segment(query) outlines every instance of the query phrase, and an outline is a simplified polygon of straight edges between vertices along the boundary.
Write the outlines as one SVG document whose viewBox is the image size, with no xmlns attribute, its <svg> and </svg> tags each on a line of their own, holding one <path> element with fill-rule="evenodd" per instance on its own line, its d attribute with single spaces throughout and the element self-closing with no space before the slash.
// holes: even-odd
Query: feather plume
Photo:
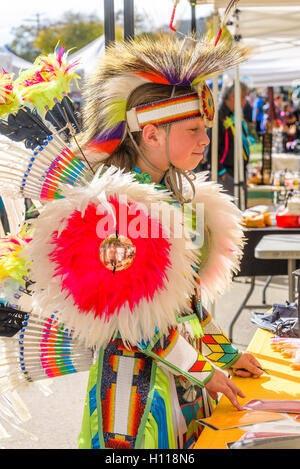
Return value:
<svg viewBox="0 0 300 469">
<path fill-rule="evenodd" d="M 233 13 L 233 11 L 237 6 L 237 5 L 239 2 L 239 0 L 231 0 L 225 10 L 223 15 L 221 19 L 221 23 L 220 25 L 222 29 L 226 24 L 230 18 Z"/>
<path fill-rule="evenodd" d="M 61 198 L 61 192 L 64 185 L 86 185 L 90 174 L 87 166 L 74 155 L 59 137 L 54 135 L 49 137 L 44 143 L 33 152 L 25 148 L 23 144 L 13 142 L 2 135 L 0 139 L 0 182 L 1 192 L 5 195 L 15 198 L 22 197 L 27 197 L 36 200 L 51 200 L 57 198 Z"/>
<path fill-rule="evenodd" d="M 50 305 L 58 311 L 64 323 L 69 325 L 89 346 L 106 344 L 119 331 L 125 343 L 136 344 L 143 339 L 152 340 L 156 326 L 165 334 L 170 327 L 176 327 L 176 313 L 191 312 L 186 298 L 194 291 L 195 286 L 193 265 L 198 262 L 198 251 L 186 248 L 186 239 L 175 235 L 172 225 L 170 237 L 165 240 L 144 238 L 140 233 L 132 242 L 139 246 L 138 253 L 130 269 L 114 274 L 103 269 L 97 255 L 102 238 L 94 225 L 101 220 L 93 215 L 99 204 L 108 210 L 112 208 L 111 198 L 127 197 L 128 205 L 142 206 L 141 210 L 151 215 L 151 219 L 158 220 L 178 219 L 182 216 L 179 208 L 168 204 L 170 195 L 168 191 L 158 191 L 153 184 L 140 184 L 134 180 L 134 176 L 111 167 L 98 179 L 97 174 L 88 187 L 79 189 L 65 188 L 65 198 L 48 204 L 40 215 L 35 226 L 35 233 L 26 253 L 33 266 L 35 289 L 33 300 L 43 312 L 49 310 Z M 153 250 L 150 258 L 147 249 L 151 246 Z M 85 265 L 89 268 L 85 272 Z"/>
<path fill-rule="evenodd" d="M 68 53 L 61 47 L 52 54 L 38 57 L 30 69 L 20 72 L 18 77 L 14 82 L 12 74 L 7 74 L 4 70 L 0 77 L 0 117 L 6 118 L 0 122 L 0 133 L 6 137 L 1 137 L 0 166 L 0 183 L 2 192 L 13 197 L 26 197 L 37 200 L 48 200 L 60 197 L 61 186 L 65 184 L 85 184 L 88 177 L 88 172 L 89 163 L 85 164 L 76 157 L 69 147 L 69 143 L 71 136 L 76 142 L 75 134 L 80 130 L 71 101 L 67 96 L 71 81 L 79 78 L 74 71 L 79 62 L 68 63 L 67 58 Z M 33 153 L 16 143 L 11 144 L 10 140 L 14 142 L 24 142 L 26 148 L 32 150 Z"/>
<path fill-rule="evenodd" d="M 5 118 L 9 114 L 18 110 L 20 104 L 20 100 L 14 88 L 13 79 L 13 74 L 10 74 L 3 70 L 0 73 L 0 118 Z"/>
<path fill-rule="evenodd" d="M 208 180 L 208 173 L 197 173 L 196 181 L 194 182 L 196 191 L 193 202 L 197 204 L 203 204 L 204 210 L 205 242 L 201 248 L 201 261 L 200 268 L 198 272 L 200 281 L 200 289 L 199 296 L 201 296 L 204 306 L 208 307 L 210 302 L 212 303 L 228 290 L 232 284 L 232 276 L 238 271 L 243 252 L 244 240 L 244 230 L 242 226 L 242 213 L 233 202 L 233 198 L 224 192 L 223 187 Z"/>
<path fill-rule="evenodd" d="M 0 370 L 0 395 L 4 393 L 11 392 L 24 387 L 30 383 L 44 379 L 88 370 L 92 364 L 92 352 L 73 338 L 73 331 L 65 327 L 54 314 L 42 320 L 37 314 L 31 313 L 25 316 L 22 329 L 13 337 L 5 338 L 0 338 L 1 369 Z"/>
<path fill-rule="evenodd" d="M 173 8 L 171 17 L 169 26 L 171 30 L 176 31 L 176 29 L 173 25 L 175 16 L 176 9 L 178 4 L 180 0 L 174 0 Z"/>
<path fill-rule="evenodd" d="M 59 50 L 46 56 L 39 56 L 35 61 L 31 68 L 20 72 L 18 77 L 15 81 L 15 86 L 23 102 L 37 110 L 40 115 L 44 116 L 48 110 L 53 108 L 57 101 L 61 102 L 70 89 L 70 84 L 73 79 L 76 83 L 80 76 L 73 71 L 78 65 L 77 61 L 70 64 L 67 61 L 68 54 L 62 46 Z"/>
<path fill-rule="evenodd" d="M 224 13 L 220 21 L 220 26 L 215 42 L 215 46 L 217 45 L 221 36 L 222 31 L 224 27 L 228 21 L 237 5 L 239 1 L 240 0 L 230 0 L 230 1 L 224 12 Z"/>
<path fill-rule="evenodd" d="M 8 278 L 17 282 L 19 282 L 21 287 L 25 286 L 25 282 L 24 277 L 28 277 L 28 268 L 26 265 L 27 259 L 22 256 L 22 251 L 26 243 L 30 241 L 30 238 L 12 237 L 8 236 L 5 238 L 0 238 L 0 280 L 1 296 L 3 299 L 4 291 L 3 284 L 3 280 L 8 279 Z"/>
</svg>

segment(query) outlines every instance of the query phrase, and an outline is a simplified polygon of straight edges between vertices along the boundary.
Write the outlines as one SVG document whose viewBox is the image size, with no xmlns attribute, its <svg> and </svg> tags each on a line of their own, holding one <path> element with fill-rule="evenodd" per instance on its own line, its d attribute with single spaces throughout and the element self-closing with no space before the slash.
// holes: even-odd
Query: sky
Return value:
<svg viewBox="0 0 300 469">
<path fill-rule="evenodd" d="M 27 24 L 31 22 L 34 28 L 37 21 L 37 14 L 39 14 L 41 19 L 49 19 L 53 20 L 58 19 L 62 16 L 65 11 L 71 11 L 75 13 L 83 13 L 88 14 L 95 13 L 100 18 L 104 19 L 104 0 L 40 0 L 11 0 L 1 7 L 0 22 L 0 46 L 8 43 L 12 40 L 11 29 L 25 23 Z M 135 8 L 141 13 L 149 16 L 149 25 L 159 26 L 163 24 L 169 24 L 173 6 L 173 0 L 134 0 Z M 191 16 L 191 8 L 188 0 L 181 0 L 177 7 L 175 19 L 189 19 Z M 206 16 L 212 8 L 208 5 L 197 5 L 196 10 L 197 16 Z M 115 10 L 123 9 L 123 0 L 115 0 Z"/>
</svg>

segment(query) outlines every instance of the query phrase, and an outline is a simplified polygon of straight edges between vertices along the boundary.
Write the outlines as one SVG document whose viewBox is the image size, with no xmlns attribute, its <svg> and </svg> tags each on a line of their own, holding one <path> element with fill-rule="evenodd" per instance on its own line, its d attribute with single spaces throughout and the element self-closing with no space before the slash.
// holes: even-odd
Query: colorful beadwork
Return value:
<svg viewBox="0 0 300 469">
<path fill-rule="evenodd" d="M 202 348 L 201 352 L 207 359 L 211 361 L 216 365 L 221 368 L 228 368 L 238 359 L 240 355 L 238 350 L 233 346 L 228 338 L 217 324 L 213 320 L 210 315 L 207 315 L 206 319 L 201 323 L 204 331 L 204 335 L 201 340 L 202 342 Z"/>
<path fill-rule="evenodd" d="M 153 123 L 156 125 L 166 125 L 174 122 L 199 116 L 200 118 L 200 113 L 198 95 L 195 93 L 186 96 L 182 96 L 166 100 L 161 100 L 148 105 L 138 106 L 136 109 L 136 113 L 140 129 L 143 129 L 148 124 Z"/>
<path fill-rule="evenodd" d="M 215 109 L 214 108 L 214 103 L 211 91 L 204 81 L 200 86 L 201 86 L 200 100 L 200 106 L 202 114 L 205 120 L 207 120 L 209 124 L 211 124 L 214 118 Z"/>
<path fill-rule="evenodd" d="M 148 354 L 162 363 L 171 371 L 185 379 L 190 379 L 193 383 L 203 387 L 212 375 L 213 371 L 211 363 L 206 360 L 197 350 L 193 348 L 191 344 L 182 337 L 177 331 L 171 330 L 169 336 L 163 338 L 163 344 L 159 339 L 156 343 L 152 350 L 145 350 L 145 353 Z"/>
<path fill-rule="evenodd" d="M 88 369 L 92 361 L 92 352 L 76 343 L 73 336 L 73 331 L 67 328 L 61 323 L 60 324 L 54 314 L 45 320 L 36 316 L 26 315 L 23 327 L 20 331 L 18 343 L 20 369 L 28 381 L 42 379 L 47 377 L 51 378 Z M 38 351 L 34 357 L 31 346 L 36 342 Z"/>
<path fill-rule="evenodd" d="M 136 349 L 127 350 L 119 338 L 109 343 L 104 352 L 103 363 L 103 377 L 101 385 L 101 400 L 103 431 L 103 436 L 106 448 L 134 448 L 138 431 L 146 406 L 149 391 L 151 368 L 151 361 Z"/>
</svg>

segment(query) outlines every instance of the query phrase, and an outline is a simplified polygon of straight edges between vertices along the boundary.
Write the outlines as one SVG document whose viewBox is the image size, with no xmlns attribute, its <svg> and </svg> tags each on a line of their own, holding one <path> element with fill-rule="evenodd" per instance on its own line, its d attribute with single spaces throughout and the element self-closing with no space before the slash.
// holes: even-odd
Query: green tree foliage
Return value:
<svg viewBox="0 0 300 469">
<path fill-rule="evenodd" d="M 38 55 L 42 53 L 52 53 L 58 43 L 68 50 L 79 50 L 97 38 L 104 33 L 104 22 L 95 15 L 86 15 L 81 13 L 65 12 L 61 18 L 55 21 L 43 20 L 38 20 L 36 24 L 24 24 L 12 29 L 13 39 L 9 47 L 14 53 L 28 61 L 33 62 Z M 159 31 L 151 30 L 151 21 L 136 10 L 135 17 L 135 36 L 139 37 L 146 34 L 156 40 Z M 116 12 L 115 34 L 116 40 L 122 40 L 124 36 L 123 21 L 123 10 Z"/>
<path fill-rule="evenodd" d="M 32 62 L 40 54 L 53 52 L 55 46 L 59 43 L 68 50 L 73 49 L 79 50 L 104 33 L 104 24 L 96 15 L 84 15 L 80 13 L 66 12 L 59 21 L 43 21 L 39 28 L 35 28 L 30 25 L 22 25 L 12 30 L 14 36 L 13 40 L 9 46 L 11 50 L 21 57 Z"/>
<path fill-rule="evenodd" d="M 77 13 L 67 12 L 64 15 L 62 20 L 48 25 L 40 30 L 34 43 L 34 46 L 41 51 L 45 53 L 49 53 L 53 51 L 58 42 L 68 50 L 74 48 L 78 50 L 85 46 L 104 33 L 104 23 L 94 16 L 87 16 Z"/>
<path fill-rule="evenodd" d="M 36 58 L 40 51 L 36 47 L 34 44 L 37 36 L 37 30 L 30 25 L 25 24 L 18 27 L 12 29 L 13 39 L 9 46 L 12 51 L 17 55 L 30 62 L 33 62 L 35 58 Z"/>
</svg>

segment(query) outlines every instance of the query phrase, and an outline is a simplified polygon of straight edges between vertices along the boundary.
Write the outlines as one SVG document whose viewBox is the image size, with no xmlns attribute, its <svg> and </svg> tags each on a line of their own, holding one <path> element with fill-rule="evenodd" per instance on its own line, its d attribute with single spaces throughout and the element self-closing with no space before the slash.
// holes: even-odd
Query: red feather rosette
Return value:
<svg viewBox="0 0 300 469">
<path fill-rule="evenodd" d="M 62 320 L 75 330 L 76 334 L 90 345 L 103 345 L 119 332 L 124 342 L 133 345 L 142 340 L 152 339 L 157 328 L 165 334 L 169 328 L 176 326 L 176 315 L 191 311 L 188 299 L 195 289 L 195 272 L 192 266 L 198 262 L 198 252 L 192 249 L 187 238 L 187 229 L 178 236 L 178 227 L 183 219 L 181 209 L 170 203 L 170 194 L 166 191 L 156 189 L 154 184 L 139 184 L 132 174 L 124 173 L 111 166 L 100 178 L 96 178 L 84 188 L 66 188 L 62 199 L 53 201 L 46 206 L 37 220 L 32 242 L 27 249 L 27 254 L 32 263 L 32 273 L 35 284 L 34 302 L 41 312 L 56 309 Z M 104 262 L 101 249 L 107 254 L 113 243 L 120 249 L 119 267 L 112 268 L 110 261 Z"/>
<path fill-rule="evenodd" d="M 137 307 L 143 299 L 153 300 L 154 294 L 163 287 L 163 280 L 167 275 L 167 268 L 171 265 L 170 258 L 170 245 L 160 223 L 146 214 L 133 203 L 127 205 L 120 203 L 117 197 L 110 197 L 108 201 L 114 213 L 115 217 L 106 212 L 102 205 L 89 204 L 83 216 L 80 211 L 75 211 L 68 220 L 66 227 L 60 235 L 55 230 L 52 243 L 54 248 L 49 257 L 50 262 L 54 263 L 57 277 L 62 279 L 62 288 L 67 294 L 72 296 L 80 314 L 93 313 L 95 318 L 104 318 L 107 322 L 113 314 L 118 314 L 126 304 L 130 311 Z M 136 252 L 132 264 L 129 268 L 115 272 L 107 268 L 100 258 L 100 248 L 103 242 L 114 233 L 131 240 Z M 149 237 L 150 231 L 156 231 L 159 235 L 154 238 Z M 122 219 L 126 219 L 127 223 L 122 223 Z"/>
</svg>

